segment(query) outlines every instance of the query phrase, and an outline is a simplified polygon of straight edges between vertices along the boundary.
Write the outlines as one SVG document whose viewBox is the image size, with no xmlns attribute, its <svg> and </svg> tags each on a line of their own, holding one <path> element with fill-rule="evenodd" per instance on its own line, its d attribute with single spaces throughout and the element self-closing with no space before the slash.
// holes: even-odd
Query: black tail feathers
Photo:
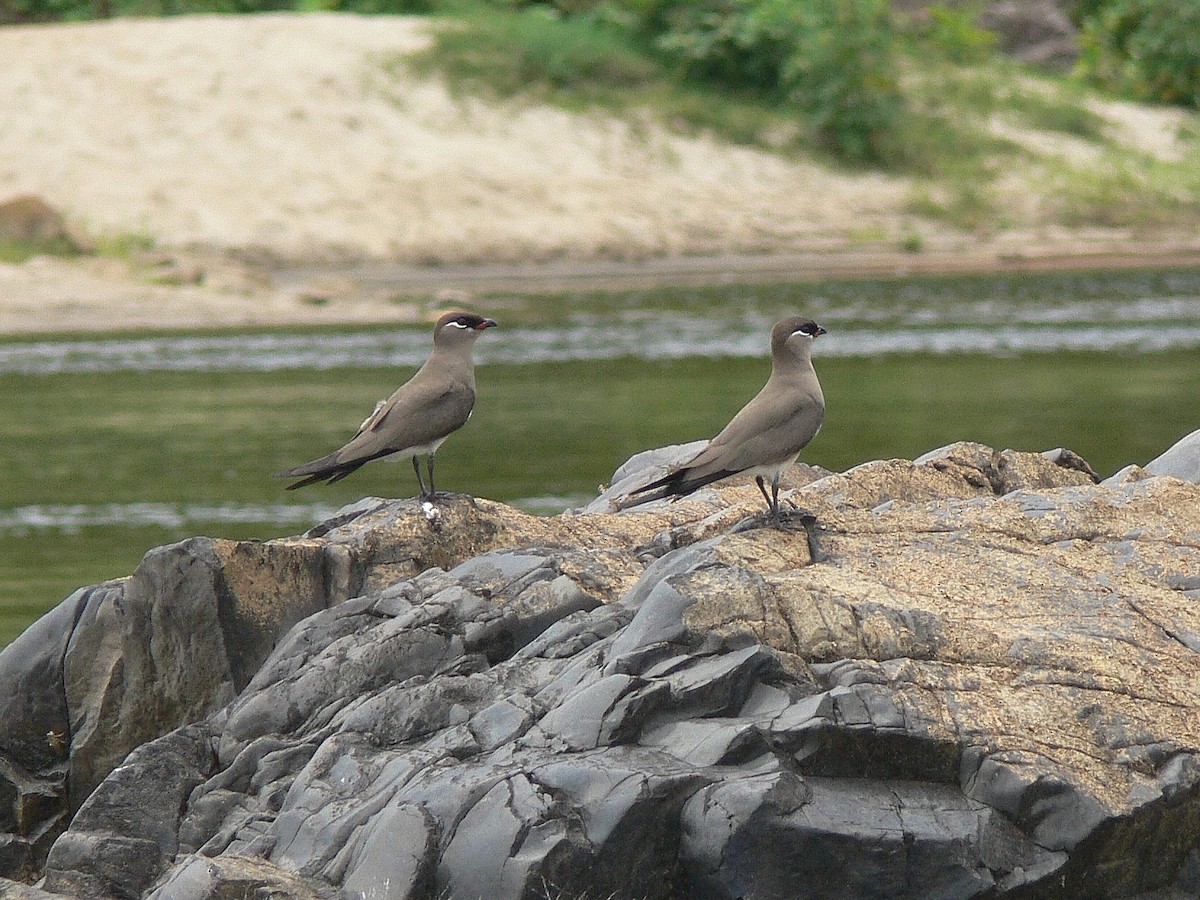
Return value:
<svg viewBox="0 0 1200 900">
<path fill-rule="evenodd" d="M 707 485 L 737 473 L 731 470 L 722 470 L 697 477 L 690 477 L 691 470 L 684 468 L 670 473 L 632 491 L 618 503 L 620 509 L 626 509 L 669 497 L 677 499 L 686 496 Z"/>
</svg>

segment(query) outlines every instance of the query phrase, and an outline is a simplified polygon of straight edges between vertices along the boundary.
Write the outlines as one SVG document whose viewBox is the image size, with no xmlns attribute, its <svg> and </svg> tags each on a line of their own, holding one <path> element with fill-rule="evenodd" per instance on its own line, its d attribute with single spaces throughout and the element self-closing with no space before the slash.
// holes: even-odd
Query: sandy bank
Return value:
<svg viewBox="0 0 1200 900">
<path fill-rule="evenodd" d="M 36 193 L 62 211 L 73 228 L 99 242 L 138 236 L 154 241 L 156 253 L 124 261 L 107 258 L 0 265 L 0 332 L 395 319 L 417 314 L 402 295 L 534 287 L 948 270 L 1000 267 L 1194 260 L 1200 252 L 1200 234 L 1172 234 L 1138 245 L 1124 232 L 1066 230 L 1021 223 L 988 238 L 964 234 L 906 212 L 911 183 L 900 177 L 840 171 L 641 124 L 541 107 L 455 98 L 438 82 L 397 73 L 395 62 L 429 43 L 427 20 L 330 14 L 201 17 L 0 28 L 0 94 L 12 100 L 0 109 L 0 197 Z M 1168 135 L 1178 115 L 1113 104 L 1111 115 L 1127 117 L 1152 152 L 1177 153 Z M 916 234 L 924 251 L 908 255 L 897 248 Z"/>
</svg>

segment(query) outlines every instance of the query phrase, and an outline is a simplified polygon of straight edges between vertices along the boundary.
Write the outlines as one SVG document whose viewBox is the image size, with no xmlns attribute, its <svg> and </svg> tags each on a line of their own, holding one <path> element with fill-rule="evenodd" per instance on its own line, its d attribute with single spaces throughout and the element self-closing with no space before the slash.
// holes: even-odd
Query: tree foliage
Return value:
<svg viewBox="0 0 1200 900">
<path fill-rule="evenodd" d="M 1083 48 L 1078 70 L 1083 76 L 1105 88 L 1138 99 L 1200 108 L 1200 3 L 1174 0 L 1108 0 L 1093 6 L 1091 15 L 1084 20 Z"/>
<path fill-rule="evenodd" d="M 685 79 L 709 83 L 794 105 L 806 118 L 815 137 L 837 154 L 853 160 L 878 159 L 885 135 L 903 109 L 896 73 L 895 40 L 888 0 L 647 0 L 632 7 L 638 11 L 642 33 Z"/>
</svg>

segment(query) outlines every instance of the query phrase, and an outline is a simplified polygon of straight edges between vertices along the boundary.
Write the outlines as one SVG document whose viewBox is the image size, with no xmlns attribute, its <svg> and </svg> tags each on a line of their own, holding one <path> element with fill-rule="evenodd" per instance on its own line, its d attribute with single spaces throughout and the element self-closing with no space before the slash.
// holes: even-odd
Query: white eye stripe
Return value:
<svg viewBox="0 0 1200 900">
<path fill-rule="evenodd" d="M 447 324 L 453 326 L 462 330 L 469 330 L 470 326 L 461 323 L 457 321 L 452 321 Z"/>
</svg>

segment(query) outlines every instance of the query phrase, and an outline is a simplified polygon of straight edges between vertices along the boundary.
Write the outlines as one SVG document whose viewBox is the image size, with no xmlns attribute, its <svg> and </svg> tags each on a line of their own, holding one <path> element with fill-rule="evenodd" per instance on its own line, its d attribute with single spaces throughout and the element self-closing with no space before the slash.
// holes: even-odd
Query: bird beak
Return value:
<svg viewBox="0 0 1200 900">
<path fill-rule="evenodd" d="M 484 330 L 488 328 L 497 327 L 498 323 L 496 321 L 489 319 L 483 319 L 475 328 L 475 330 L 480 331 Z"/>
<path fill-rule="evenodd" d="M 826 329 L 818 325 L 814 336 L 824 335 L 828 333 Z"/>
</svg>

